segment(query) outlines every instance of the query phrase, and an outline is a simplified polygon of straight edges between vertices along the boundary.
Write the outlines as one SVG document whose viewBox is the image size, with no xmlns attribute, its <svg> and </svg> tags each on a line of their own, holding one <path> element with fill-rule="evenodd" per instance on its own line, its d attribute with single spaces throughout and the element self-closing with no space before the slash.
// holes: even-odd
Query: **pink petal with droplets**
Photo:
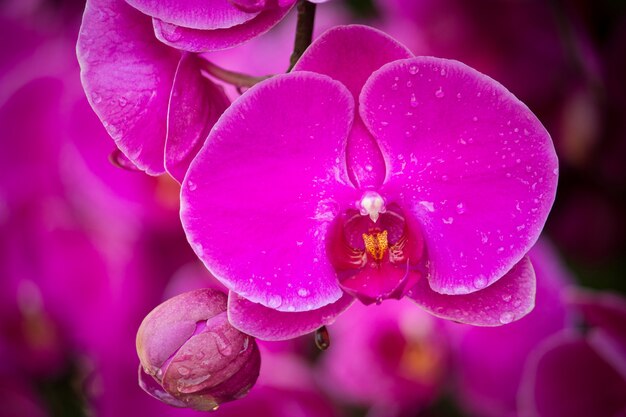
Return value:
<svg viewBox="0 0 626 417">
<path fill-rule="evenodd" d="M 332 324 L 338 315 L 347 309 L 355 299 L 345 293 L 338 301 L 315 310 L 299 312 L 284 312 L 271 309 L 250 301 L 230 291 L 229 295 L 228 310 L 229 320 L 233 326 L 243 332 L 261 340 L 274 341 L 291 339 L 314 331 L 322 326 Z M 303 297 L 308 295 L 305 293 L 300 293 Z"/>
<path fill-rule="evenodd" d="M 408 58 L 412 56 L 408 49 L 381 31 L 366 26 L 350 25 L 330 29 L 313 42 L 294 67 L 294 71 L 305 70 L 327 75 L 341 82 L 347 87 L 357 100 L 363 86 L 372 73 L 385 64 L 400 59 Z M 347 153 L 349 174 L 352 182 L 358 188 L 376 187 L 382 184 L 386 173 L 385 162 L 376 141 L 365 127 L 364 127 L 358 113 L 348 141 Z"/>
<path fill-rule="evenodd" d="M 344 149 L 354 110 L 352 97 L 341 84 L 323 75 L 304 72 L 276 76 L 251 88 L 224 113 L 211 132 L 205 145 L 191 165 L 181 190 L 181 220 L 191 246 L 209 269 L 228 288 L 251 301 L 281 311 L 307 311 L 314 310 L 336 301 L 342 296 L 334 270 L 326 254 L 326 236 L 332 222 L 341 209 L 357 199 L 356 190 L 350 187 L 345 168 Z M 307 291 L 307 297 L 298 295 Z"/>
<path fill-rule="evenodd" d="M 437 293 L 431 289 L 427 280 L 422 278 L 413 289 L 408 291 L 407 296 L 412 299 L 423 308 L 438 317 L 453 320 L 458 322 L 480 326 L 498 326 L 510 323 L 523 317 L 533 309 L 535 301 L 536 284 L 534 271 L 529 259 L 525 257 L 499 280 L 488 287 L 474 293 L 461 295 L 449 295 Z"/>
<path fill-rule="evenodd" d="M 167 108 L 179 54 L 162 45 L 154 38 L 149 19 L 122 2 L 110 0 L 88 0 L 86 6 L 77 46 L 77 54 L 81 69 L 81 79 L 90 104 L 122 152 L 141 169 L 150 174 L 164 173 L 163 157 L 166 131 Z"/>
<path fill-rule="evenodd" d="M 165 148 L 165 168 L 177 181 L 182 182 L 190 163 L 202 146 L 210 130 L 224 110 L 228 107 L 229 101 L 223 90 L 201 74 L 202 61 L 194 54 L 184 54 L 181 58 L 176 72 L 169 105 L 167 129 L 167 136 Z"/>
<path fill-rule="evenodd" d="M 180 26 L 155 18 L 153 20 L 154 33 L 160 41 L 172 47 L 191 52 L 202 52 L 220 50 L 236 46 L 266 32 L 286 16 L 293 5 L 276 8 L 259 13 L 255 18 L 243 24 L 224 29 L 202 30 Z"/>
<path fill-rule="evenodd" d="M 394 62 L 383 67 L 369 79 L 361 94 L 361 113 L 366 125 L 377 139 L 387 162 L 387 177 L 380 193 L 399 204 L 420 222 L 430 259 L 430 286 L 437 292 L 448 294 L 465 294 L 477 291 L 496 281 L 524 256 L 539 236 L 555 197 L 558 170 L 557 159 L 551 139 L 543 126 L 527 107 L 497 82 L 459 62 L 429 57 L 420 57 Z"/>
<path fill-rule="evenodd" d="M 250 12 L 246 12 L 236 7 L 228 0 L 187 0 L 183 1 L 175 0 L 124 0 L 129 4 L 148 16 L 156 18 L 169 23 L 193 29 L 210 30 L 228 28 L 245 23 L 254 18 L 258 13 Z"/>
</svg>

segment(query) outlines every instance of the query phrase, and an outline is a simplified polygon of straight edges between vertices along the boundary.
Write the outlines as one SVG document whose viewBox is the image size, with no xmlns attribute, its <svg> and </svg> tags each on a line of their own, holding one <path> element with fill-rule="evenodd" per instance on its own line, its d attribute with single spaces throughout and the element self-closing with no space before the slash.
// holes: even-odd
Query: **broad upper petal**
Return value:
<svg viewBox="0 0 626 417">
<path fill-rule="evenodd" d="M 219 280 L 231 290 L 254 302 L 282 311 L 307 311 L 317 309 L 338 300 L 342 294 L 333 268 L 326 255 L 326 234 L 339 210 L 357 199 L 356 190 L 349 186 L 345 166 L 344 149 L 354 110 L 352 97 L 341 84 L 323 75 L 303 72 L 276 76 L 250 89 L 227 110 L 213 128 L 205 145 L 190 166 L 181 190 L 181 219 L 188 239 L 196 253 Z"/>
<path fill-rule="evenodd" d="M 407 292 L 407 296 L 412 299 L 423 308 L 438 317 L 453 320 L 458 322 L 480 326 L 498 326 L 510 323 L 523 317 L 531 311 L 535 304 L 536 283 L 534 270 L 528 256 L 524 258 L 499 280 L 488 287 L 474 293 L 459 295 L 453 295 L 441 294 L 432 290 L 427 279 L 420 279 L 415 287 Z"/>
<path fill-rule="evenodd" d="M 166 131 L 167 108 L 179 54 L 163 45 L 154 38 L 149 19 L 123 2 L 111 0 L 87 0 L 77 45 L 77 54 L 81 69 L 81 80 L 89 101 L 94 110 L 121 151 L 141 169 L 150 174 L 164 173 L 164 150 Z"/>
<path fill-rule="evenodd" d="M 385 64 L 400 59 L 408 58 L 413 55 L 407 48 L 379 30 L 367 26 L 351 25 L 349 26 L 339 26 L 329 30 L 315 40 L 302 56 L 294 68 L 295 71 L 303 70 L 321 73 L 341 82 L 347 87 L 357 100 L 363 86 L 372 73 Z M 350 134 L 347 151 L 348 167 L 350 178 L 355 187 L 364 189 L 381 186 L 386 172 L 385 162 L 376 141 L 362 123 L 358 114 L 354 126 Z"/>
<path fill-rule="evenodd" d="M 347 309 L 353 302 L 355 298 L 345 294 L 337 301 L 315 310 L 298 312 L 284 312 L 271 309 L 260 304 L 251 302 L 233 292 L 229 292 L 228 315 L 230 323 L 240 331 L 255 337 L 261 340 L 274 341 L 291 339 L 314 331 L 322 326 L 332 324 L 338 315 Z"/>
<path fill-rule="evenodd" d="M 528 252 L 539 236 L 555 197 L 558 169 L 557 159 L 551 139 L 543 126 L 527 107 L 497 82 L 457 61 L 428 57 L 417 57 L 388 64 L 375 73 L 368 81 L 361 95 L 361 113 L 366 125 L 377 139 L 387 163 L 387 175 L 381 194 L 400 205 L 421 223 L 430 261 L 430 286 L 437 292 L 449 294 L 464 294 L 477 291 L 496 281 Z"/>
</svg>

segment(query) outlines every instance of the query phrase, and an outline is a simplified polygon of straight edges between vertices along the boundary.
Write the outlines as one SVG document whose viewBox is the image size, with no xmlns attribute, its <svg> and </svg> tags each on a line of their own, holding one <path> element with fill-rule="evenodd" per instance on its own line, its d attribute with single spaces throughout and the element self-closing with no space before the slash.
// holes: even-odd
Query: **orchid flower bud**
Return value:
<svg viewBox="0 0 626 417">
<path fill-rule="evenodd" d="M 141 364 L 139 371 L 139 385 L 150 395 L 168 404 L 179 407 L 187 407 L 199 410 L 214 410 L 222 403 L 244 397 L 257 380 L 260 367 L 260 354 L 254 338 L 239 331 L 230 325 L 227 318 L 227 296 L 218 290 L 202 289 L 184 293 L 170 299 L 159 305 L 145 317 L 138 330 L 136 344 Z"/>
</svg>

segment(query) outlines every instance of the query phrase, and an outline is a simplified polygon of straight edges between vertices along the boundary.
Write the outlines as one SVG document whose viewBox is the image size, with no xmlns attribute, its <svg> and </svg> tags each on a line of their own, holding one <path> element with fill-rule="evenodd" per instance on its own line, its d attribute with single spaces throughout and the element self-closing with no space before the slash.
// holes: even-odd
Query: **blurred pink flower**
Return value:
<svg viewBox="0 0 626 417">
<path fill-rule="evenodd" d="M 390 416 L 413 415 L 419 410 L 425 408 L 437 398 L 449 370 L 449 344 L 446 330 L 441 321 L 414 307 L 407 299 L 396 302 L 387 302 L 373 309 L 357 304 L 341 316 L 329 329 L 332 336 L 331 348 L 322 355 L 319 376 L 320 383 L 330 395 L 341 401 L 371 408 L 370 416 Z"/>
<path fill-rule="evenodd" d="M 566 306 L 563 298 L 565 290 L 573 283 L 568 271 L 562 266 L 557 255 L 547 242 L 541 240 L 529 253 L 537 278 L 537 297 L 535 309 L 525 317 L 509 325 L 496 328 L 483 328 L 459 326 L 452 324 L 450 329 L 458 339 L 453 343 L 457 378 L 456 392 L 463 407 L 473 415 L 484 417 L 517 417 L 517 394 L 522 377 L 523 369 L 529 355 L 544 339 L 572 325 L 572 310 Z M 516 302 L 509 298 L 507 302 Z"/>
<path fill-rule="evenodd" d="M 626 415 L 626 300 L 620 295 L 609 293 L 590 293 L 582 291 L 577 291 L 572 293 L 569 299 L 571 306 L 579 310 L 589 330 L 584 334 L 573 329 L 567 329 L 543 341 L 536 349 L 528 360 L 519 394 L 520 415 L 531 417 L 613 417 Z"/>
<path fill-rule="evenodd" d="M 431 313 L 457 321 L 491 326 L 509 323 L 528 313 L 534 305 L 535 279 L 530 263 L 524 256 L 539 235 L 554 199 L 558 170 L 553 145 L 545 129 L 522 103 L 495 81 L 458 62 L 428 57 L 413 57 L 407 49 L 381 32 L 360 25 L 331 29 L 313 43 L 290 74 L 276 76 L 255 86 L 225 112 L 210 134 L 207 144 L 191 164 L 181 193 L 181 218 L 190 244 L 208 268 L 231 290 L 229 313 L 234 326 L 257 337 L 275 340 L 298 336 L 330 322 L 357 297 L 366 304 L 407 295 Z M 503 301 L 502 296 L 515 298 L 514 304 Z"/>
</svg>

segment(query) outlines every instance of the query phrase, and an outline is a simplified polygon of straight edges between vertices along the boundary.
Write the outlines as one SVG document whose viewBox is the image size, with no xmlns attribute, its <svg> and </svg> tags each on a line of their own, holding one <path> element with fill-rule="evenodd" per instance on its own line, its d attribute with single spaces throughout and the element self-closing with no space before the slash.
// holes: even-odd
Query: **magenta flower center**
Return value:
<svg viewBox="0 0 626 417">
<path fill-rule="evenodd" d="M 380 303 L 385 298 L 401 298 L 408 289 L 406 285 L 411 275 L 410 267 L 416 265 L 421 257 L 421 236 L 414 231 L 409 230 L 403 211 L 395 202 L 387 204 L 381 195 L 372 191 L 366 191 L 356 205 L 356 209 L 348 209 L 338 218 L 336 227 L 332 230 L 329 239 L 329 255 L 337 273 L 341 285 L 344 290 L 357 297 L 366 304 L 374 302 Z"/>
</svg>

